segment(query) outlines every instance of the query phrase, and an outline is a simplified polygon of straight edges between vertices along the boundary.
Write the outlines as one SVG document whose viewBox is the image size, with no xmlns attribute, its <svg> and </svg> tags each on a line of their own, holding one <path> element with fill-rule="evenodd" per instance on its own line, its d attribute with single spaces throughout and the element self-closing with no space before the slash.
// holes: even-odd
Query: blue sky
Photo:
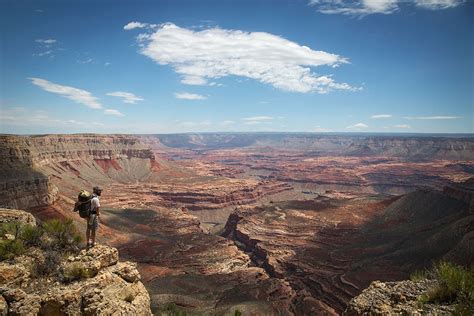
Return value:
<svg viewBox="0 0 474 316">
<path fill-rule="evenodd" d="M 376 0 L 354 1 L 311 0 L 277 1 L 189 1 L 32 1 L 1 1 L 0 6 L 0 22 L 2 26 L 0 105 L 0 132 L 24 134 L 93 132 L 102 133 L 160 133 L 229 131 L 474 133 L 473 62 L 473 3 L 460 0 Z"/>
</svg>

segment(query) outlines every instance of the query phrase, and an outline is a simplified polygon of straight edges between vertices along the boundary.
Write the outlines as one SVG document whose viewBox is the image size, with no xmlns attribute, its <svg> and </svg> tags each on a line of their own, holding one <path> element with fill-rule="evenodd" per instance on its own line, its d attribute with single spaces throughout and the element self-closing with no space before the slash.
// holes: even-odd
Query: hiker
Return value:
<svg viewBox="0 0 474 316">
<path fill-rule="evenodd" d="M 94 247 L 95 245 L 96 232 L 98 228 L 99 224 L 100 212 L 100 207 L 99 196 L 101 195 L 102 189 L 96 185 L 93 189 L 93 193 L 91 201 L 89 216 L 88 215 L 87 222 L 86 236 L 87 242 L 87 248 Z"/>
</svg>

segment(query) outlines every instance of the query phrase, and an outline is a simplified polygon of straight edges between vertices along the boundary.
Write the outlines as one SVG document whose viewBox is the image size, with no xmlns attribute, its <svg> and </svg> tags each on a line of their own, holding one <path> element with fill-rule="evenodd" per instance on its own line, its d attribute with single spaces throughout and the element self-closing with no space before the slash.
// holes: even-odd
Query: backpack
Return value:
<svg viewBox="0 0 474 316">
<path fill-rule="evenodd" d="M 93 197 L 93 195 L 89 192 L 85 190 L 81 190 L 79 194 L 78 195 L 78 200 L 75 205 L 75 211 L 78 211 L 81 218 L 88 218 L 90 214 L 91 210 L 91 201 Z"/>
</svg>

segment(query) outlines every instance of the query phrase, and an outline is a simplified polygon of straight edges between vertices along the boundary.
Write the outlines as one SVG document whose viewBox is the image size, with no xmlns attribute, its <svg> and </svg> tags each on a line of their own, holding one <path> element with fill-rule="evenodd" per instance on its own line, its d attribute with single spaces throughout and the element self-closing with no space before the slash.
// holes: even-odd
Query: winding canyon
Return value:
<svg viewBox="0 0 474 316">
<path fill-rule="evenodd" d="M 443 258 L 466 264 L 474 260 L 474 138 L 462 136 L 398 136 L 255 133 L 221 134 L 132 135 L 98 135 L 92 134 L 24 136 L 0 135 L 0 206 L 27 210 L 41 220 L 54 217 L 73 218 L 78 227 L 85 229 L 84 222 L 72 209 L 79 190 L 97 185 L 103 186 L 100 240 L 118 248 L 122 259 L 135 261 L 151 298 L 152 310 L 157 311 L 171 303 L 188 312 L 222 315 L 238 309 L 246 314 L 308 315 L 325 313 L 342 314 L 351 298 L 357 295 L 374 280 L 391 281 L 406 279 L 413 271 L 430 265 L 432 261 Z"/>
</svg>

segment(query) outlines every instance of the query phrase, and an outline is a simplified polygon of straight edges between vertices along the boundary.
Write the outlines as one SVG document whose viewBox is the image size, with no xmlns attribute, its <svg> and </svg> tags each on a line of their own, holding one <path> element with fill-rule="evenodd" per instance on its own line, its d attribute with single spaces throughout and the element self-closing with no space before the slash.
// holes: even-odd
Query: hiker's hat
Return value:
<svg viewBox="0 0 474 316">
<path fill-rule="evenodd" d="M 102 192 L 102 188 L 98 187 L 100 186 L 96 186 L 94 187 L 93 188 L 93 192 Z"/>
</svg>

